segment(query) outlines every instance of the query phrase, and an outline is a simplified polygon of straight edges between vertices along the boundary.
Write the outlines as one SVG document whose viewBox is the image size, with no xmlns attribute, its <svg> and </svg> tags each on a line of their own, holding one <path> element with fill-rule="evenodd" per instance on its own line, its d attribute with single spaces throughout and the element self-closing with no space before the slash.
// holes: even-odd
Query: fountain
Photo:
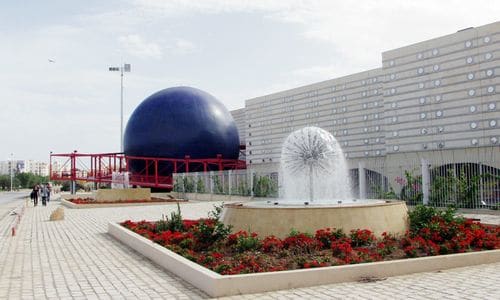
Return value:
<svg viewBox="0 0 500 300">
<path fill-rule="evenodd" d="M 306 127 L 290 134 L 283 143 L 281 155 L 281 171 L 283 182 L 284 202 L 289 203 L 300 203 L 307 199 L 309 203 L 332 203 L 333 199 L 340 199 L 337 201 L 347 202 L 352 201 L 351 187 L 350 183 L 348 170 L 344 155 L 336 139 L 328 132 L 320 128 L 314 127 Z"/>
<path fill-rule="evenodd" d="M 282 193 L 285 197 L 272 201 L 254 201 L 225 205 L 222 216 L 222 221 L 227 225 L 232 225 L 235 231 L 244 230 L 256 232 L 262 236 L 273 235 L 284 238 L 292 229 L 304 232 L 314 233 L 316 229 L 327 228 L 341 228 L 347 232 L 353 229 L 370 229 L 377 235 L 381 235 L 385 231 L 397 234 L 403 234 L 407 228 L 407 208 L 405 202 L 367 199 L 356 199 L 352 196 L 347 165 L 342 150 L 337 141 L 329 132 L 317 127 L 306 127 L 291 133 L 284 141 L 281 153 L 281 165 Z"/>
</svg>

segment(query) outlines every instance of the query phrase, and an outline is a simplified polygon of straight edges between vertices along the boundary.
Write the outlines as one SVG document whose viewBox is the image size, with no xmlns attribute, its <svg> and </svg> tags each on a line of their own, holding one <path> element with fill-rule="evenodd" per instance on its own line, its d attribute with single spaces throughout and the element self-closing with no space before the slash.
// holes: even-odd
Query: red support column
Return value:
<svg viewBox="0 0 500 300">
<path fill-rule="evenodd" d="M 188 173 L 189 171 L 189 161 L 190 157 L 191 156 L 187 155 L 185 157 L 185 172 Z"/>
<path fill-rule="evenodd" d="M 155 187 L 159 186 L 158 185 L 158 159 L 156 159 L 154 160 L 155 166 Z"/>
<path fill-rule="evenodd" d="M 177 173 L 177 161 L 174 160 L 174 172 L 172 173 Z"/>
<path fill-rule="evenodd" d="M 222 160 L 222 156 L 221 154 L 217 154 L 218 163 L 219 171 L 223 170 Z"/>
</svg>

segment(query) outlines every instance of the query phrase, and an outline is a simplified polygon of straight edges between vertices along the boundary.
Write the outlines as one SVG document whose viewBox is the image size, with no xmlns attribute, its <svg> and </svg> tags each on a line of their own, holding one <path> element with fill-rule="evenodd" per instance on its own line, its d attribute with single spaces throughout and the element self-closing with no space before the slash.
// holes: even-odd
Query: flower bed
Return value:
<svg viewBox="0 0 500 300">
<path fill-rule="evenodd" d="M 219 222 L 217 213 L 206 219 L 192 220 L 182 220 L 180 210 L 169 217 L 156 222 L 140 221 L 141 222 L 124 221 L 121 225 L 205 267 L 223 275 L 278 271 L 361 263 L 397 259 L 409 257 L 418 257 L 494 249 L 500 249 L 500 228 L 481 224 L 477 222 L 456 217 L 451 211 L 439 212 L 431 208 L 419 207 L 410 214 L 411 228 L 402 238 L 385 234 L 377 238 L 369 230 L 363 229 L 354 230 L 346 234 L 340 230 L 326 228 L 316 231 L 314 235 L 292 231 L 288 237 L 281 239 L 271 236 L 262 238 L 253 233 L 242 231 L 230 233 L 230 228 Z"/>
<path fill-rule="evenodd" d="M 125 200 L 103 201 L 97 201 L 97 200 L 93 198 L 88 197 L 86 198 L 82 198 L 68 199 L 66 200 L 74 204 L 102 204 L 135 203 L 151 203 L 160 202 L 158 203 L 167 202 L 177 202 L 181 201 L 182 202 L 186 200 L 169 199 L 165 199 L 157 198 L 152 197 L 151 200 L 145 199 L 136 199 L 132 200 L 132 199 Z"/>
</svg>

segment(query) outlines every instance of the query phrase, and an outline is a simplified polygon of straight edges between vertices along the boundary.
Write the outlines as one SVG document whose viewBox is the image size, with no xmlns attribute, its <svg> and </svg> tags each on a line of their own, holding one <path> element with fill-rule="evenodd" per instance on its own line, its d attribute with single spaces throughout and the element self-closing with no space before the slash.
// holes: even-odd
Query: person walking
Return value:
<svg viewBox="0 0 500 300">
<path fill-rule="evenodd" d="M 48 202 L 50 202 L 50 198 L 52 189 L 52 187 L 49 181 L 47 184 L 46 182 L 46 186 L 48 190 L 47 201 Z"/>
<path fill-rule="evenodd" d="M 46 184 L 42 184 L 41 189 L 42 205 L 45 206 L 47 205 L 47 198 L 49 194 L 49 192 L 48 188 Z"/>
<path fill-rule="evenodd" d="M 39 185 L 37 183 L 33 188 L 32 193 L 31 193 L 34 205 L 35 206 L 37 206 L 38 202 L 39 189 Z"/>
</svg>

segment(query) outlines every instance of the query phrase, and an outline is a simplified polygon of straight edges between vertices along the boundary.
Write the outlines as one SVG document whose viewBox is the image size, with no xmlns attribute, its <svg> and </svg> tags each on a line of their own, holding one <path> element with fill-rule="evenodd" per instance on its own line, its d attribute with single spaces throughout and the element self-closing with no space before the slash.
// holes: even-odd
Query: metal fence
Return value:
<svg viewBox="0 0 500 300">
<path fill-rule="evenodd" d="M 198 172 L 186 173 L 175 173 L 173 177 L 174 179 L 174 191 L 185 193 L 205 193 L 231 195 L 266 197 L 278 197 L 278 173 L 257 173 L 250 170 L 227 170 L 225 171 Z"/>
<path fill-rule="evenodd" d="M 458 208 L 483 208 L 500 209 L 500 169 L 491 166 L 480 162 L 457 163 L 453 162 L 430 163 L 426 161 L 410 161 L 396 167 L 386 165 L 384 160 L 365 165 L 361 164 L 357 169 L 351 169 L 350 173 L 353 196 L 357 198 L 386 199 L 397 199 L 406 201 L 409 205 L 426 204 L 438 207 L 454 206 Z M 230 170 L 228 171 L 216 171 L 205 173 L 182 173 L 174 174 L 174 190 L 178 192 L 192 193 L 205 193 L 263 197 L 280 197 L 280 187 L 278 173 L 257 173 L 252 170 Z M 358 174 L 364 174 L 361 178 Z"/>
</svg>

